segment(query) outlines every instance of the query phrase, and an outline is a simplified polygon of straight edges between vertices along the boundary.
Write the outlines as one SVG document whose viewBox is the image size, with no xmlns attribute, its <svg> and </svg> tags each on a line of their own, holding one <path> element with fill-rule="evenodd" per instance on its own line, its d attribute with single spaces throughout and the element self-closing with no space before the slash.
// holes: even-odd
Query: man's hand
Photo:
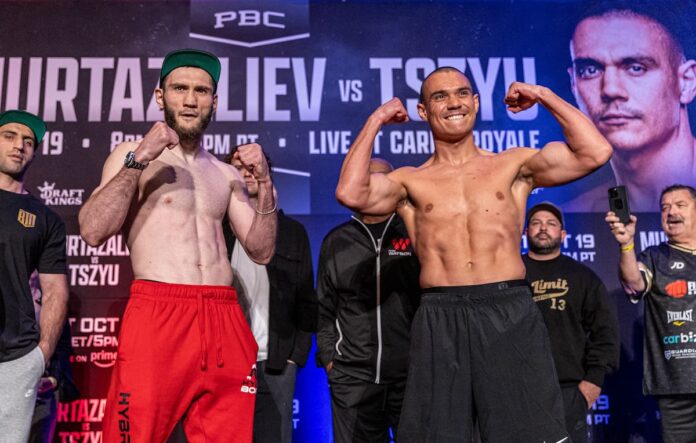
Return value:
<svg viewBox="0 0 696 443">
<path fill-rule="evenodd" d="M 504 102 L 508 107 L 511 112 L 516 113 L 528 109 L 538 102 L 542 94 L 543 88 L 542 86 L 528 84 L 520 82 L 513 82 L 510 86 L 506 95 Z"/>
<path fill-rule="evenodd" d="M 637 217 L 633 215 L 630 215 L 631 222 L 627 225 L 625 225 L 619 221 L 619 217 L 610 211 L 606 214 L 605 220 L 609 226 L 613 235 L 622 248 L 626 247 L 634 242 L 635 231 L 637 222 Z"/>
<path fill-rule="evenodd" d="M 391 123 L 400 123 L 407 122 L 409 119 L 407 110 L 398 98 L 394 97 L 376 109 L 372 115 L 378 119 L 381 123 L 383 125 Z"/>
<path fill-rule="evenodd" d="M 586 400 L 588 409 L 591 408 L 598 398 L 601 392 L 601 387 L 598 386 L 588 381 L 584 380 L 579 383 L 578 388 Z"/>
<path fill-rule="evenodd" d="M 267 162 L 260 145 L 255 143 L 247 144 L 238 147 L 233 156 L 233 160 L 237 160 L 241 163 L 243 167 L 251 173 L 257 181 L 261 183 L 270 181 L 270 176 Z"/>
<path fill-rule="evenodd" d="M 333 361 L 332 361 L 328 363 L 325 368 L 327 375 L 332 370 L 333 366 Z"/>
<path fill-rule="evenodd" d="M 164 122 L 160 121 L 154 124 L 145 136 L 138 147 L 135 152 L 135 160 L 146 164 L 156 159 L 162 152 L 165 148 L 172 149 L 179 143 L 179 138 L 176 132 Z"/>
<path fill-rule="evenodd" d="M 37 390 L 38 394 L 42 394 L 53 391 L 57 388 L 58 384 L 57 380 L 51 376 L 46 377 L 41 377 Z"/>
</svg>

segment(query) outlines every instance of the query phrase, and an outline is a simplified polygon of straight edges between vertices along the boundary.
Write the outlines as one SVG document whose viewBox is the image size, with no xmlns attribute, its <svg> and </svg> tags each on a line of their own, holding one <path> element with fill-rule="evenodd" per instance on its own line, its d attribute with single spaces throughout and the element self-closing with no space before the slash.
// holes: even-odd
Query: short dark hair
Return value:
<svg viewBox="0 0 696 443">
<path fill-rule="evenodd" d="M 609 18 L 613 17 L 628 18 L 642 18 L 651 22 L 660 28 L 667 37 L 670 62 L 676 67 L 686 60 L 685 48 L 688 37 L 691 33 L 691 29 L 686 29 L 682 21 L 690 22 L 683 17 L 691 17 L 683 11 L 691 6 L 680 7 L 681 3 L 675 2 L 667 2 L 659 5 L 643 0 L 599 0 L 594 2 L 580 14 L 573 29 L 575 30 L 580 23 L 589 18 Z M 574 30 L 571 42 L 576 32 Z"/>
<path fill-rule="evenodd" d="M 419 103 L 424 104 L 427 98 L 424 95 L 424 85 L 429 78 L 433 75 L 437 73 L 444 72 L 450 72 L 454 71 L 466 77 L 466 76 L 463 72 L 456 68 L 451 66 L 444 66 L 436 69 L 426 76 L 423 80 L 421 84 L 419 98 Z"/>
<path fill-rule="evenodd" d="M 696 202 L 696 189 L 692 186 L 680 184 L 673 184 L 663 189 L 660 196 L 660 205 L 665 194 L 681 190 L 687 190 L 691 195 L 692 199 Z"/>
<path fill-rule="evenodd" d="M 232 147 L 230 153 L 226 155 L 223 159 L 223 163 L 231 164 L 232 158 L 234 154 L 238 149 L 241 145 L 242 147 L 244 145 L 242 144 Z M 269 173 L 273 172 L 272 171 L 272 162 L 270 156 L 267 154 L 266 150 L 262 150 L 263 153 L 267 163 L 269 169 Z"/>
</svg>

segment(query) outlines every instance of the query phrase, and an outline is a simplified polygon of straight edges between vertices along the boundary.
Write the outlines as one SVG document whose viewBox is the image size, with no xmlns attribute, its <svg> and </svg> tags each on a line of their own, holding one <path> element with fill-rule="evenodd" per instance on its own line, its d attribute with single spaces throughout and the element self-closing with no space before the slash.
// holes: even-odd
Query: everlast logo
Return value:
<svg viewBox="0 0 696 443">
<path fill-rule="evenodd" d="M 17 216 L 17 219 L 20 224 L 26 228 L 31 228 L 35 227 L 36 215 L 20 209 Z"/>
<path fill-rule="evenodd" d="M 675 324 L 677 326 L 681 326 L 687 322 L 693 322 L 692 318 L 692 314 L 693 308 L 685 311 L 667 311 L 667 322 Z"/>
<path fill-rule="evenodd" d="M 535 295 L 532 299 L 536 302 L 558 297 L 561 297 L 568 293 L 568 281 L 560 278 L 554 281 L 537 280 L 531 283 L 532 288 Z"/>
<path fill-rule="evenodd" d="M 131 393 L 123 393 L 119 393 L 120 399 L 118 403 L 118 409 L 119 419 L 118 423 L 120 440 L 121 443 L 131 443 L 130 432 L 130 423 L 128 414 L 129 406 L 129 398 Z"/>
</svg>

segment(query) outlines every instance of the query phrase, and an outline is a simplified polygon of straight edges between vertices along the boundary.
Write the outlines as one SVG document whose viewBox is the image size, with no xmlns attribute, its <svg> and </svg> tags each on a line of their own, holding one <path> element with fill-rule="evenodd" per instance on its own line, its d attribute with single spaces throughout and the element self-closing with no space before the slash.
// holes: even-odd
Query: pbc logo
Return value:
<svg viewBox="0 0 696 443">
<path fill-rule="evenodd" d="M 242 385 L 240 391 L 244 393 L 252 394 L 256 394 L 257 390 L 256 373 L 257 369 L 256 368 L 256 364 L 253 364 L 250 374 L 242 381 Z"/>
<path fill-rule="evenodd" d="M 247 26 L 245 27 L 263 26 L 273 28 L 285 29 L 285 25 L 280 21 L 285 19 L 285 14 L 281 12 L 271 11 L 246 10 L 226 11 L 214 14 L 215 20 L 214 29 L 224 28 L 226 23 L 237 23 L 239 27 Z"/>
<path fill-rule="evenodd" d="M 231 1 L 191 0 L 191 10 L 190 37 L 220 43 L 250 48 L 309 38 L 309 5 L 308 0 L 294 0 L 290 2 L 286 0 L 237 0 Z"/>
<path fill-rule="evenodd" d="M 692 281 L 678 280 L 670 283 L 665 286 L 665 293 L 671 297 L 678 298 L 682 298 L 686 295 L 691 295 L 696 294 L 696 282 Z"/>
</svg>

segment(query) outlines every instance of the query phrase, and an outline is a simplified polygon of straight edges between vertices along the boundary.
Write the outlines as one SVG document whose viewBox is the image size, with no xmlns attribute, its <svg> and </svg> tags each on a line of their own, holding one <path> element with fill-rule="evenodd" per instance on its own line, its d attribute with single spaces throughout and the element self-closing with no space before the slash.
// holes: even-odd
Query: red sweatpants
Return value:
<svg viewBox="0 0 696 443">
<path fill-rule="evenodd" d="M 131 284 L 131 296 L 122 320 L 117 360 L 112 376 L 103 424 L 103 442 L 157 443 L 166 441 L 178 421 L 183 417 L 188 442 L 251 442 L 256 388 L 256 369 L 257 345 L 238 303 L 235 290 L 231 287 L 182 285 L 136 280 Z"/>
</svg>

